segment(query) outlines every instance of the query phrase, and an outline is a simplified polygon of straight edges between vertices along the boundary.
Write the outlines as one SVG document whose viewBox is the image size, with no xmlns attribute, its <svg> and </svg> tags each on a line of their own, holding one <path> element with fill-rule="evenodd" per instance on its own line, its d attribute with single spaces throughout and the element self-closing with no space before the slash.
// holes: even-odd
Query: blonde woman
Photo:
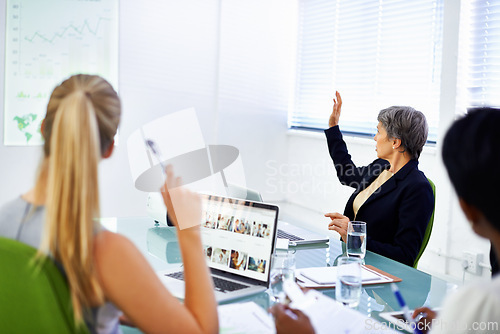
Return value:
<svg viewBox="0 0 500 334">
<path fill-rule="evenodd" d="M 54 89 L 47 107 L 47 113 L 42 125 L 42 133 L 45 139 L 44 156 L 34 188 L 25 194 L 0 208 L 0 234 L 23 242 L 38 248 L 42 254 L 50 254 L 57 263 L 61 265 L 69 283 L 76 323 L 87 325 L 91 333 L 120 333 L 119 318 L 122 314 L 143 331 L 150 333 L 167 332 L 218 333 L 217 306 L 208 269 L 206 265 L 198 226 L 177 231 L 184 264 L 186 287 L 185 303 L 181 303 L 167 291 L 138 249 L 125 237 L 102 229 L 95 220 L 99 215 L 98 164 L 101 159 L 109 157 L 113 151 L 114 137 L 120 120 L 121 108 L 119 97 L 110 84 L 98 76 L 84 75 L 74 75 Z M 201 220 L 201 204 L 198 196 L 180 188 L 175 189 L 181 203 L 189 203 L 192 212 L 198 212 L 191 218 Z M 179 180 L 173 177 L 172 170 L 168 170 L 165 189 L 171 189 L 179 185 Z M 164 190 L 163 196 L 169 212 L 173 211 L 169 190 Z M 175 213 L 172 217 L 177 226 Z"/>
</svg>

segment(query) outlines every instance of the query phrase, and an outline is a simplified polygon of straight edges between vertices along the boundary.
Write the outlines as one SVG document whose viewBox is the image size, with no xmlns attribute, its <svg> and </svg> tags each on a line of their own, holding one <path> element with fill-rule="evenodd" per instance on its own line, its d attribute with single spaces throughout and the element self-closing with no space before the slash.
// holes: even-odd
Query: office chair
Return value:
<svg viewBox="0 0 500 334">
<path fill-rule="evenodd" d="M 426 248 L 430 238 L 433 226 L 434 216 L 435 211 L 436 191 L 435 184 L 429 179 L 428 178 L 429 184 L 430 184 L 433 191 L 434 199 L 434 208 L 430 219 L 427 225 L 421 247 L 413 265 L 413 268 L 417 268 L 419 260 Z"/>
<path fill-rule="evenodd" d="M 0 237 L 0 327 L 2 332 L 9 333 L 89 333 L 85 326 L 76 326 L 75 324 L 69 289 L 65 278 L 52 260 L 48 259 L 39 264 L 33 261 L 37 251 L 35 248 L 14 240 Z"/>
</svg>

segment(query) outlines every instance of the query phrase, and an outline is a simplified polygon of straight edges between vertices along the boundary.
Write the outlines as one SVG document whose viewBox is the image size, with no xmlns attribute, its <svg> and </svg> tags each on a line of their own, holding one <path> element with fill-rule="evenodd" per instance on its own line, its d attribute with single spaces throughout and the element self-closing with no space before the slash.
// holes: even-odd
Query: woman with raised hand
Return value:
<svg viewBox="0 0 500 334">
<path fill-rule="evenodd" d="M 344 214 L 333 212 L 324 215 L 330 218 L 329 229 L 338 232 L 345 242 L 347 238 L 347 226 L 349 221 L 356 220 L 365 221 L 367 225 L 367 249 L 405 264 L 412 266 L 420 250 L 426 229 L 434 208 L 434 198 L 432 189 L 426 177 L 418 168 L 418 159 L 427 139 L 428 127 L 425 117 L 422 113 L 410 107 L 394 106 L 381 110 L 378 116 L 377 134 L 375 135 L 377 159 L 367 166 L 357 167 L 352 160 L 339 128 L 339 121 L 342 103 L 341 95 L 337 92 L 329 122 L 329 129 L 325 130 L 330 155 L 334 163 L 338 178 L 342 184 L 355 188 L 345 207 Z"/>
<path fill-rule="evenodd" d="M 74 75 L 55 88 L 50 98 L 41 130 L 45 140 L 43 158 L 34 188 L 25 194 L 0 208 L 0 235 L 16 239 L 39 249 L 39 254 L 48 255 L 61 266 L 68 281 L 75 318 L 78 324 L 85 324 L 92 333 L 120 333 L 119 318 L 123 312 L 127 318 L 144 332 L 218 333 L 217 306 L 209 273 L 203 253 L 199 226 L 177 231 L 184 264 L 186 288 L 184 305 L 168 292 L 139 250 L 124 236 L 104 230 L 96 220 L 99 216 L 98 162 L 111 155 L 121 112 L 121 104 L 118 95 L 109 83 L 100 77 L 91 75 Z M 201 200 L 197 195 L 179 187 L 181 181 L 174 177 L 172 170 L 167 170 L 167 179 L 162 194 L 174 222 L 178 226 L 175 213 L 184 208 L 176 206 L 189 205 L 189 218 L 201 222 Z M 171 191 L 175 191 L 176 207 L 172 207 Z"/>
</svg>

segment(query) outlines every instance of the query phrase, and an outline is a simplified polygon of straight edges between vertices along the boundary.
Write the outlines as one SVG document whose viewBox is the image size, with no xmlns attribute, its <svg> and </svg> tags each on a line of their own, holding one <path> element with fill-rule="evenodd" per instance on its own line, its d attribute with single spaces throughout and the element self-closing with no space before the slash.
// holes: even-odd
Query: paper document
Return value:
<svg viewBox="0 0 500 334">
<path fill-rule="evenodd" d="M 308 316 L 315 330 L 315 334 L 329 334 L 333 333 L 346 334 L 376 333 L 391 334 L 395 332 L 383 324 L 357 311 L 344 306 L 333 299 L 326 296 L 315 290 L 309 290 L 300 301 L 300 303 L 293 303 L 289 306 L 293 308 L 299 309 Z M 274 321 L 271 315 L 266 312 L 262 307 L 253 302 L 246 302 L 244 303 L 238 303 L 222 305 L 218 306 L 220 333 L 227 334 L 257 333 L 262 334 L 275 334 L 276 332 Z"/>
<path fill-rule="evenodd" d="M 373 319 L 355 310 L 349 308 L 315 290 L 309 290 L 306 294 L 307 299 L 316 299 L 313 303 L 309 302 L 305 303 L 306 307 L 302 309 L 301 305 L 296 305 L 292 304 L 291 306 L 302 310 L 310 319 L 316 334 L 324 334 L 337 333 L 341 334 L 374 333 L 381 333 L 388 334 L 397 333 L 374 319 Z"/>
<path fill-rule="evenodd" d="M 305 286 L 310 287 L 327 287 L 334 286 L 337 278 L 337 267 L 314 267 L 297 269 L 296 274 L 297 280 Z M 369 284 L 388 283 L 393 281 L 393 279 L 367 267 L 362 266 L 362 284 Z"/>
<path fill-rule="evenodd" d="M 241 303 L 227 304 L 218 306 L 220 333 L 226 334 L 239 333 L 271 334 L 276 333 L 274 322 L 272 316 L 265 310 L 254 302 Z"/>
</svg>

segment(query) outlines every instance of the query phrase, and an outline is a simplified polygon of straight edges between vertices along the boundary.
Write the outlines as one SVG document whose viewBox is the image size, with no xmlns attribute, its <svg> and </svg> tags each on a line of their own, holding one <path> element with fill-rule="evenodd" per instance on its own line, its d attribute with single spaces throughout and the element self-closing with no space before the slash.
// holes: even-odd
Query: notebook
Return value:
<svg viewBox="0 0 500 334">
<path fill-rule="evenodd" d="M 320 234 L 297 226 L 280 220 L 278 223 L 277 237 L 283 239 L 289 239 L 289 246 L 310 245 L 308 244 L 325 243 L 330 239 L 325 235 Z M 262 196 L 258 191 L 238 186 L 237 185 L 229 184 L 227 188 L 228 194 L 232 197 L 250 200 L 258 202 L 262 202 Z"/>
<path fill-rule="evenodd" d="M 234 299 L 265 291 L 269 286 L 271 257 L 275 247 L 276 231 L 279 210 L 277 206 L 269 204 L 212 195 L 202 195 L 203 210 L 201 228 L 202 241 L 207 264 L 210 268 L 215 287 L 215 296 L 218 302 Z M 162 281 L 173 295 L 183 300 L 185 287 L 182 268 L 175 268 L 158 273 Z"/>
</svg>

